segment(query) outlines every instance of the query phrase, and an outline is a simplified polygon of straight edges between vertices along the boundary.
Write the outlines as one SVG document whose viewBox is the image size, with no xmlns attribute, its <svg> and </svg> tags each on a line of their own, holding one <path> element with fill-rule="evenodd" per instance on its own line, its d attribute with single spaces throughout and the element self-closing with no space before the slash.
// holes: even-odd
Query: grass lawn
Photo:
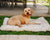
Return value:
<svg viewBox="0 0 50 40">
<path fill-rule="evenodd" d="M 40 3 L 43 5 L 47 7 L 49 7 L 49 3 Z"/>
<path fill-rule="evenodd" d="M 1 31 L 0 29 L 0 35 L 8 35 L 6 34 L 11 35 L 15 35 L 13 34 L 18 35 L 50 35 L 50 32 L 46 31 L 48 32 L 44 32 L 40 31 L 42 32 L 38 32 L 26 31 Z M 0 27 L 3 23 L 3 21 L 5 17 L 11 17 L 9 16 L 0 16 Z M 45 18 L 48 22 L 50 25 L 50 18 L 49 17 L 45 17 Z M 31 17 L 31 19 L 35 19 L 40 17 Z"/>
</svg>

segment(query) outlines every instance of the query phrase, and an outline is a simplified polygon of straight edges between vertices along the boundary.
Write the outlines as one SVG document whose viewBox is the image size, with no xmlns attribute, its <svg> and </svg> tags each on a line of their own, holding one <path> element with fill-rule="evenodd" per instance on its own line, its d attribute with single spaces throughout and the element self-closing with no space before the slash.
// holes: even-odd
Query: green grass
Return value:
<svg viewBox="0 0 50 40">
<path fill-rule="evenodd" d="M 49 31 L 45 32 L 40 31 L 42 32 L 38 32 L 26 31 L 1 31 L 0 29 L 0 35 L 8 35 L 6 34 L 11 35 L 15 35 L 13 34 L 18 35 L 50 35 L 50 32 Z M 5 17 L 9 17 L 10 18 L 12 16 L 0 16 L 0 27 L 3 23 L 3 21 Z M 50 25 L 50 17 L 45 17 L 45 18 L 48 22 Z M 40 17 L 31 17 L 31 19 L 35 19 Z"/>
<path fill-rule="evenodd" d="M 40 3 L 43 5 L 47 7 L 49 7 L 49 3 Z"/>
<path fill-rule="evenodd" d="M 13 34 L 18 35 L 50 35 L 50 32 L 46 31 L 48 32 L 44 32 L 40 31 L 42 32 L 38 32 L 26 31 L 0 31 L 0 35 L 15 35 Z"/>
</svg>

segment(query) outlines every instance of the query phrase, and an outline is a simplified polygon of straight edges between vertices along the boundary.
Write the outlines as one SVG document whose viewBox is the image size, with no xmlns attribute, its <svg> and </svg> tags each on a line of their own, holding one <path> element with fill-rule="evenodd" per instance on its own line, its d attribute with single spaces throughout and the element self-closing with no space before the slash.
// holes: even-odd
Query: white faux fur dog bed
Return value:
<svg viewBox="0 0 50 40">
<path fill-rule="evenodd" d="M 40 25 L 32 25 L 34 24 L 26 25 L 22 25 L 22 27 L 20 28 L 17 26 L 11 25 L 11 26 L 6 24 L 8 19 L 10 18 L 5 18 L 3 24 L 0 28 L 0 30 L 2 30 L 6 31 L 4 30 L 9 31 L 35 31 L 33 32 L 42 31 L 50 31 L 50 27 L 48 22 L 43 18 L 45 17 L 41 17 L 37 19 L 30 19 L 30 22 L 34 22 L 41 23 Z"/>
</svg>

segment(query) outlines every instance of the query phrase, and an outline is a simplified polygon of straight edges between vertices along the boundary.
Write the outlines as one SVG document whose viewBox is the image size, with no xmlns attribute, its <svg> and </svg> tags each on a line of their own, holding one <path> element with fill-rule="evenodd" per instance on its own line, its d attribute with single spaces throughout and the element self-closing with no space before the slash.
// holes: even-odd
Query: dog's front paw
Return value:
<svg viewBox="0 0 50 40">
<path fill-rule="evenodd" d="M 29 25 L 30 23 L 31 22 L 26 22 L 26 25 Z"/>
</svg>

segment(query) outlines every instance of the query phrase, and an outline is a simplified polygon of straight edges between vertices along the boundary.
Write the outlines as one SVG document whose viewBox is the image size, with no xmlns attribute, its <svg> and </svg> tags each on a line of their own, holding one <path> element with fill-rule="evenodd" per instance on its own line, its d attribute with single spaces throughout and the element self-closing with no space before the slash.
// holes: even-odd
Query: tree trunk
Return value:
<svg viewBox="0 0 50 40">
<path fill-rule="evenodd" d="M 34 0 L 34 6 L 36 6 L 36 0 Z"/>
<path fill-rule="evenodd" d="M 49 1 L 49 7 L 48 12 L 50 15 L 50 3 Z"/>
</svg>

